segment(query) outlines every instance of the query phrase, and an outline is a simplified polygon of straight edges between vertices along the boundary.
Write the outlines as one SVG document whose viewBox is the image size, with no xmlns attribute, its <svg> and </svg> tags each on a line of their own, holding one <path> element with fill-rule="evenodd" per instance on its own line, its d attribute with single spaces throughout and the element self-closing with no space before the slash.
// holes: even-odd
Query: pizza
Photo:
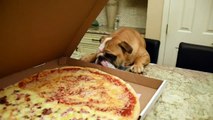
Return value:
<svg viewBox="0 0 213 120">
<path fill-rule="evenodd" d="M 94 68 L 73 66 L 67 66 L 63 67 L 45 70 L 32 75 L 22 80 L 15 84 L 0 90 L 0 120 L 25 120 L 23 119 L 32 120 L 99 120 L 137 120 L 139 115 L 140 109 L 139 101 L 135 92 L 133 88 L 129 84 L 117 77 Z"/>
</svg>

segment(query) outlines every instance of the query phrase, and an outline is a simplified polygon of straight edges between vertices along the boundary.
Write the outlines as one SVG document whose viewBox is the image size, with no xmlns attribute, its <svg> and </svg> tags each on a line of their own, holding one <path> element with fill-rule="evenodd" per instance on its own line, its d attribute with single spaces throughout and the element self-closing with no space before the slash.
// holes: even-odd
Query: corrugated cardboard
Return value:
<svg viewBox="0 0 213 120">
<path fill-rule="evenodd" d="M 92 22 L 97 16 L 108 0 L 80 0 L 76 1 L 70 0 L 60 0 L 56 1 L 48 0 L 22 1 L 2 0 L 0 4 L 0 56 L 0 89 L 15 83 L 32 74 L 45 69 L 59 67 L 67 65 L 78 66 L 84 66 L 96 68 L 119 77 L 129 83 L 136 91 L 136 92 L 141 94 L 140 100 L 141 112 L 141 118 L 144 118 L 159 96 L 165 85 L 165 81 L 162 81 L 145 77 L 128 72 L 112 69 L 89 63 L 87 63 L 69 58 L 69 57 L 76 48 L 82 37 Z"/>
<path fill-rule="evenodd" d="M 70 56 L 74 50 L 75 50 L 81 39 L 93 21 L 98 15 L 108 0 L 22 0 L 1 0 L 0 5 L 0 67 L 0 77 L 40 64 L 63 56 Z"/>
</svg>

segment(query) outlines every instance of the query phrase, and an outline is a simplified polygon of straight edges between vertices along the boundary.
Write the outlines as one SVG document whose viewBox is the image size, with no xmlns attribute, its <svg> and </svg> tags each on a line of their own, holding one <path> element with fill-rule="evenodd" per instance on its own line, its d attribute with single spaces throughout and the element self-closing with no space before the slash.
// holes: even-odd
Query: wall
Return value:
<svg viewBox="0 0 213 120">
<path fill-rule="evenodd" d="M 145 37 L 148 38 L 159 40 L 160 40 L 161 32 L 162 17 L 163 13 L 164 0 L 148 0 L 147 17 L 146 28 L 146 32 Z"/>
</svg>

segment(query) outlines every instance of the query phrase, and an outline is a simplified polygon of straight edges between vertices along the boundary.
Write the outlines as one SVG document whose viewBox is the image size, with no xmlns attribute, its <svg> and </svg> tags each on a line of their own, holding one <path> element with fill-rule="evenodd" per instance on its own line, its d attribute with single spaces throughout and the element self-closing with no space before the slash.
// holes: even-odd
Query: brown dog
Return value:
<svg viewBox="0 0 213 120">
<path fill-rule="evenodd" d="M 119 29 L 110 35 L 101 38 L 101 44 L 97 53 L 93 53 L 82 57 L 81 60 L 88 62 L 92 62 L 96 61 L 98 63 L 97 61 L 103 60 L 103 59 L 108 61 L 118 68 L 122 66 L 130 66 L 130 71 L 137 73 L 140 73 L 144 71 L 144 67 L 148 64 L 150 63 L 150 57 L 147 51 L 146 50 L 146 46 L 144 38 L 137 31 L 133 29 L 127 28 L 124 27 Z"/>
</svg>

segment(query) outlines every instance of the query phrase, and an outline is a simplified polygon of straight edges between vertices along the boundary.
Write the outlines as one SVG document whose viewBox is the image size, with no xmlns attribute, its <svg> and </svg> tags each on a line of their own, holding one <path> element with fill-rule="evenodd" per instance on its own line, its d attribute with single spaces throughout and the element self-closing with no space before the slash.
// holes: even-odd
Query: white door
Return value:
<svg viewBox="0 0 213 120">
<path fill-rule="evenodd" d="M 163 64 L 168 65 L 175 66 L 177 57 L 178 47 L 180 42 L 184 42 L 203 45 L 209 46 L 213 46 L 213 0 L 171 0 L 170 2 L 170 6 L 168 22 L 168 29 L 166 39 L 165 48 L 165 52 L 163 62 Z"/>
</svg>

